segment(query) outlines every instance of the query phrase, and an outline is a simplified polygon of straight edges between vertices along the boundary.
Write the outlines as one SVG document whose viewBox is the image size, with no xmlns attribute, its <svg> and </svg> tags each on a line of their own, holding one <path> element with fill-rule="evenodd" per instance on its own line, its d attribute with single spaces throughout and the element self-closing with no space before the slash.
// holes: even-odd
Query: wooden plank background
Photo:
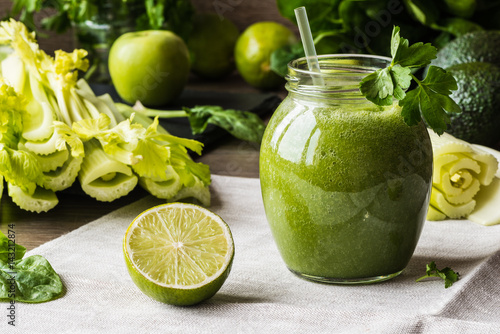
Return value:
<svg viewBox="0 0 500 334">
<path fill-rule="evenodd" d="M 198 12 L 212 12 L 223 16 L 231 20 L 239 27 L 241 31 L 251 24 L 260 21 L 270 20 L 279 22 L 284 24 L 296 31 L 296 27 L 289 21 L 280 16 L 275 0 L 191 0 L 193 4 Z M 75 46 L 72 31 L 61 35 L 56 35 L 47 31 L 49 38 L 39 38 L 39 44 L 46 52 L 51 53 L 55 50 L 60 49 L 67 51 L 71 51 Z M 0 0 L 0 17 L 3 18 L 9 10 L 12 5 L 12 0 Z M 45 10 L 35 16 L 38 21 L 44 17 L 52 14 L 53 12 Z"/>
</svg>

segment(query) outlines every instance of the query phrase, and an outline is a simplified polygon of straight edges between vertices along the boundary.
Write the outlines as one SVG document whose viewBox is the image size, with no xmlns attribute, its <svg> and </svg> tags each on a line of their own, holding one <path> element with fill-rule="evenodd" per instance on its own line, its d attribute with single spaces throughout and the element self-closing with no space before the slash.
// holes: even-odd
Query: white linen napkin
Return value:
<svg viewBox="0 0 500 334">
<path fill-rule="evenodd" d="M 109 214 L 72 232 L 30 251 L 27 255 L 39 254 L 45 256 L 59 274 L 67 290 L 64 296 L 51 302 L 40 304 L 16 303 L 16 327 L 8 326 L 8 303 L 2 303 L 0 314 L 0 333 L 302 333 L 306 332 L 317 333 L 498 333 L 500 329 L 500 225 L 488 227 L 477 225 L 467 220 L 434 222 L 427 222 L 416 251 L 406 270 L 399 277 L 383 283 L 361 286 L 343 286 L 314 283 L 300 279 L 288 271 L 280 257 L 268 227 L 261 198 L 259 180 L 214 175 L 212 188 L 213 204 L 210 209 L 217 213 L 230 225 L 235 243 L 235 256 L 232 270 L 225 284 L 213 298 L 199 305 L 191 307 L 178 307 L 162 304 L 144 295 L 132 282 L 127 272 L 122 254 L 122 239 L 126 229 L 133 219 L 145 209 L 161 203 L 158 199 L 148 197 Z M 425 274 L 425 265 L 434 260 L 440 268 L 448 266 L 459 272 L 463 278 L 446 290 L 442 280 L 432 279 L 416 283 L 415 279 Z"/>
</svg>

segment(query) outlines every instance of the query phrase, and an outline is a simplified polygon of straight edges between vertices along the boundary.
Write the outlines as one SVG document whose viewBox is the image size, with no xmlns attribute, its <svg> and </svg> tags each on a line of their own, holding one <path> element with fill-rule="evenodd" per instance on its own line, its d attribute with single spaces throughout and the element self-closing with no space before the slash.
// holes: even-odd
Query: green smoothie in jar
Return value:
<svg viewBox="0 0 500 334">
<path fill-rule="evenodd" d="M 388 64 L 390 60 L 379 56 L 319 56 L 323 84 L 320 88 L 312 83 L 305 59 L 295 60 L 289 67 L 287 89 L 289 93 L 271 119 L 262 142 L 260 160 L 260 177 L 266 214 L 272 233 L 281 255 L 289 269 L 300 276 L 317 281 L 339 283 L 360 283 L 380 281 L 396 276 L 406 267 L 414 251 L 424 223 L 428 205 L 432 172 L 432 148 L 425 125 L 408 126 L 403 119 L 397 102 L 391 106 L 379 107 L 364 98 L 358 88 L 360 80 L 369 73 Z"/>
</svg>

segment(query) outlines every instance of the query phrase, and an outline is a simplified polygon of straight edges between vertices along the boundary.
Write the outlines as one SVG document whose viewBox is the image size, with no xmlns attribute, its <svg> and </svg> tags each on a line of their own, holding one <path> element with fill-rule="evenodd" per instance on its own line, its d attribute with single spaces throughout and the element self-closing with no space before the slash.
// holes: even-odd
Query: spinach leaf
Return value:
<svg viewBox="0 0 500 334">
<path fill-rule="evenodd" d="M 276 50 L 271 54 L 270 63 L 270 67 L 272 71 L 283 77 L 287 76 L 288 70 L 288 63 L 293 60 L 305 56 L 304 50 L 301 42 L 295 44 L 282 47 Z"/>
<path fill-rule="evenodd" d="M 16 261 L 13 268 L 9 265 L 0 261 L 0 299 L 12 299 L 19 302 L 38 303 L 49 301 L 58 298 L 63 292 L 63 285 L 61 280 L 48 261 L 43 257 L 39 255 L 34 255 L 24 259 Z"/>
<path fill-rule="evenodd" d="M 265 129 L 265 123 L 261 120 L 259 116 L 254 113 L 246 111 L 242 111 L 231 109 L 224 109 L 219 106 L 197 106 L 193 108 L 184 107 L 183 109 L 188 116 L 193 134 L 198 134 L 204 132 L 208 124 L 213 124 L 224 129 L 237 138 L 243 140 L 260 143 Z"/>
<path fill-rule="evenodd" d="M 295 24 L 296 20 L 294 11 L 296 7 L 306 6 L 311 31 L 316 32 L 320 31 L 333 30 L 339 27 L 339 22 L 340 23 L 337 9 L 342 0 L 313 0 L 315 1 L 307 0 L 277 0 L 277 5 L 280 12 L 283 17 L 287 18 Z"/>
<path fill-rule="evenodd" d="M 138 101 L 133 107 L 120 103 L 114 103 L 121 114 L 129 116 L 134 113 L 149 117 L 158 117 L 163 119 L 187 117 L 193 134 L 199 134 L 204 132 L 208 124 L 213 124 L 225 130 L 238 139 L 260 143 L 266 126 L 257 114 L 250 112 L 231 109 L 223 109 L 222 107 L 209 105 L 201 106 L 196 106 L 192 108 L 183 107 L 183 110 L 158 110 L 145 107 Z"/>
<path fill-rule="evenodd" d="M 22 246 L 17 244 L 0 231 L 0 261 L 6 263 L 13 262 L 16 260 L 22 259 L 26 251 L 26 248 Z"/>
</svg>

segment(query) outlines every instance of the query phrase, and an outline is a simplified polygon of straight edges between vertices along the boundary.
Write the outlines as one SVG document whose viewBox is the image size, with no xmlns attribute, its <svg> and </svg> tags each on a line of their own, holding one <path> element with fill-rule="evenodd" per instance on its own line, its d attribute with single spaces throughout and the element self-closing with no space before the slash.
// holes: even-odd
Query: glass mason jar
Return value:
<svg viewBox="0 0 500 334">
<path fill-rule="evenodd" d="M 89 10 L 88 17 L 80 22 L 74 22 L 73 26 L 75 45 L 76 48 L 82 48 L 88 51 L 88 58 L 91 66 L 85 75 L 86 79 L 92 82 L 107 84 L 111 82 L 108 66 L 109 51 L 112 44 L 121 34 L 135 30 L 136 18 L 145 12 L 144 5 L 139 5 L 135 3 L 128 4 L 123 2 L 123 0 L 102 0 Z"/>
<path fill-rule="evenodd" d="M 397 276 L 407 265 L 415 249 L 425 220 L 431 188 L 432 166 L 432 147 L 424 122 L 414 126 L 405 125 L 398 102 L 386 107 L 378 107 L 364 98 L 358 88 L 361 79 L 368 74 L 391 63 L 389 58 L 364 55 L 319 55 L 321 74 L 308 71 L 305 57 L 289 63 L 286 87 L 289 93 L 275 112 L 268 125 L 261 145 L 260 162 L 260 178 L 266 215 L 275 241 L 286 265 L 295 274 L 314 281 L 351 284 L 377 282 Z"/>
</svg>

